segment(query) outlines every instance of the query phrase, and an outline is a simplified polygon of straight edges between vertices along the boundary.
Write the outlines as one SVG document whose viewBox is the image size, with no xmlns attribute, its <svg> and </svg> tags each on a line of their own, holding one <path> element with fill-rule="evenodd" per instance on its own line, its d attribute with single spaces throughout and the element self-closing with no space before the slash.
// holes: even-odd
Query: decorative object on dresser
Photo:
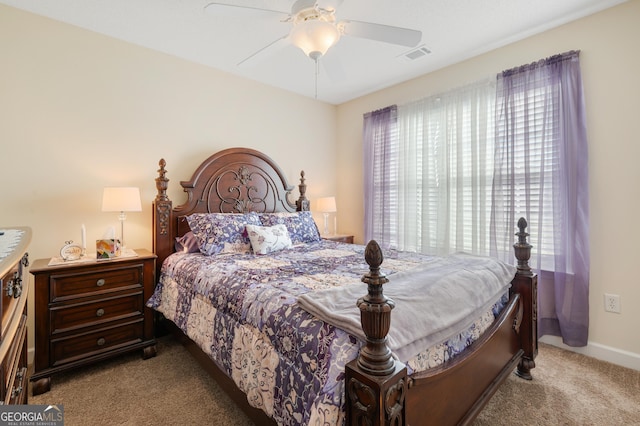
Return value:
<svg viewBox="0 0 640 426">
<path fill-rule="evenodd" d="M 50 377 L 57 373 L 104 360 L 125 352 L 142 349 L 144 360 L 156 355 L 156 343 L 154 335 L 154 312 L 145 306 L 145 302 L 152 295 L 155 285 L 155 266 L 156 255 L 144 249 L 136 249 L 137 256 L 125 257 L 104 261 L 93 260 L 89 262 L 49 265 L 49 259 L 41 259 L 34 262 L 30 271 L 35 276 L 35 349 L 34 372 L 31 378 L 34 396 L 50 390 Z"/>
<path fill-rule="evenodd" d="M 353 244 L 354 242 L 354 236 L 352 235 L 340 234 L 334 234 L 332 235 L 325 235 L 321 236 L 323 240 L 328 240 L 346 243 Z"/>
<path fill-rule="evenodd" d="M 105 187 L 103 193 L 102 212 L 119 212 L 119 218 L 121 226 L 120 244 L 123 251 L 126 247 L 124 237 L 124 222 L 126 219 L 126 212 L 137 212 L 142 210 L 141 205 L 141 201 L 139 188 L 135 187 Z"/>
<path fill-rule="evenodd" d="M 0 305 L 1 328 L 0 333 L 0 360 L 1 364 L 0 385 L 0 404 L 27 404 L 28 396 L 27 325 L 27 302 L 29 286 L 24 284 L 23 268 L 28 266 L 28 255 L 26 251 L 31 239 L 31 229 L 27 227 L 13 227 L 0 229 L 0 284 L 2 288 L 2 295 Z"/>
</svg>

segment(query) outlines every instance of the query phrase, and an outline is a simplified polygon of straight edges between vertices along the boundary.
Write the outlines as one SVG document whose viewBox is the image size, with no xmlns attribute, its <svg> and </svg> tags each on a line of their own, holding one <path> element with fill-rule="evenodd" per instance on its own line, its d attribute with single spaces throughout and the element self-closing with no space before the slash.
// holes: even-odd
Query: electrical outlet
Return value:
<svg viewBox="0 0 640 426">
<path fill-rule="evenodd" d="M 605 311 L 610 312 L 616 313 L 620 313 L 621 311 L 620 296 L 616 294 L 608 294 L 604 293 L 604 299 Z"/>
</svg>

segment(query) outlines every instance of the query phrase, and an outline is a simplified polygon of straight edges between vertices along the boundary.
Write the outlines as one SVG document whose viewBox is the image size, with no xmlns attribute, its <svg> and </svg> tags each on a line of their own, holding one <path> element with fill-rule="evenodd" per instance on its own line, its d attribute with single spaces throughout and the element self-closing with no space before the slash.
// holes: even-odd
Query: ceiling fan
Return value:
<svg viewBox="0 0 640 426">
<path fill-rule="evenodd" d="M 205 13 L 223 16 L 231 14 L 248 16 L 256 13 L 279 19 L 282 22 L 291 23 L 291 27 L 288 33 L 283 35 L 241 61 L 238 65 L 245 65 L 256 60 L 281 47 L 292 44 L 300 48 L 309 57 L 317 62 L 343 35 L 368 39 L 409 47 L 416 47 L 422 38 L 422 31 L 374 23 L 351 20 L 336 21 L 336 9 L 344 0 L 296 0 L 289 12 L 215 2 L 210 3 L 205 6 Z"/>
</svg>

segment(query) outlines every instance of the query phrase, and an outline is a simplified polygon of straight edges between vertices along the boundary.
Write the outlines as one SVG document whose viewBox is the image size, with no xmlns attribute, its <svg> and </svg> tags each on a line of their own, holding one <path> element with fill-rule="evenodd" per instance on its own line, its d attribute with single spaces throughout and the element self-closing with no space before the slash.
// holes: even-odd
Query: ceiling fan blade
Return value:
<svg viewBox="0 0 640 426">
<path fill-rule="evenodd" d="M 237 66 L 242 67 L 248 67 L 253 66 L 257 64 L 266 58 L 290 44 L 288 33 L 267 45 L 249 56 L 238 63 Z"/>
<path fill-rule="evenodd" d="M 209 15 L 214 15 L 226 17 L 234 17 L 242 19 L 253 17 L 258 18 L 262 18 L 266 17 L 271 18 L 278 15 L 280 19 L 287 19 L 291 16 L 288 12 L 247 6 L 241 6 L 232 4 L 212 2 L 208 4 L 204 7 L 204 12 Z"/>
<path fill-rule="evenodd" d="M 414 47 L 418 45 L 422 37 L 421 31 L 398 27 L 359 21 L 346 20 L 339 22 L 342 28 L 343 34 L 351 36 L 375 40 L 393 44 L 401 45 L 409 47 Z"/>
</svg>

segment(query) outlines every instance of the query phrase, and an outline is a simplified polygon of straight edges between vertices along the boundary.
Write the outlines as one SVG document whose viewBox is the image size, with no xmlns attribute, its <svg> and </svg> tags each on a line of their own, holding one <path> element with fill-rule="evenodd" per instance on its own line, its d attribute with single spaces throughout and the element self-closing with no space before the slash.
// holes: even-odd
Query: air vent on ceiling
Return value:
<svg viewBox="0 0 640 426">
<path fill-rule="evenodd" d="M 408 51 L 397 57 L 405 61 L 410 62 L 417 60 L 426 56 L 432 52 L 424 45 L 418 47 Z"/>
</svg>

